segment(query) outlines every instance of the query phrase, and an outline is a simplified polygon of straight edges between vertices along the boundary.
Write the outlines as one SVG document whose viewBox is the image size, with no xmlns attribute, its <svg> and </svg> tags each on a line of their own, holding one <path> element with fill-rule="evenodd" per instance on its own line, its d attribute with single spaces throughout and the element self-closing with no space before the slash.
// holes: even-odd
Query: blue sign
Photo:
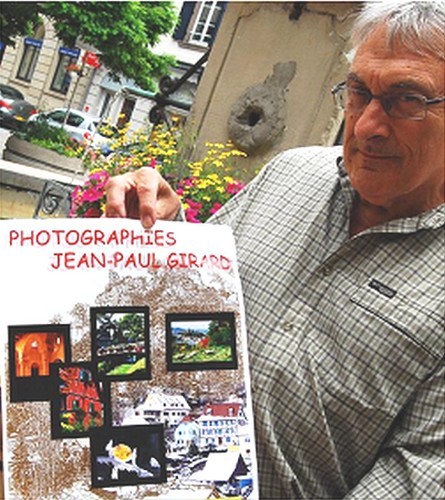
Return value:
<svg viewBox="0 0 445 500">
<path fill-rule="evenodd" d="M 59 53 L 63 55 L 66 55 L 77 59 L 80 54 L 80 49 L 73 49 L 64 47 L 60 47 L 59 49 Z"/>
<path fill-rule="evenodd" d="M 25 45 L 27 45 L 39 48 L 39 49 L 41 48 L 43 44 L 43 40 L 30 38 L 31 37 L 26 37 L 24 40 Z"/>
</svg>

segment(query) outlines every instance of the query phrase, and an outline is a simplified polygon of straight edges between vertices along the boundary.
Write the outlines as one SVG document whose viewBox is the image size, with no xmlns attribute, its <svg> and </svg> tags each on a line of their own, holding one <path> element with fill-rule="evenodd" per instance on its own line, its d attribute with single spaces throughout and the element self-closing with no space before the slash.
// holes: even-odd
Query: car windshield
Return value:
<svg viewBox="0 0 445 500">
<path fill-rule="evenodd" d="M 9 99 L 20 100 L 24 100 L 24 96 L 17 90 L 11 87 L 2 85 L 0 87 L 0 92 L 2 96 L 3 97 Z"/>
<path fill-rule="evenodd" d="M 72 113 L 70 113 L 67 121 L 67 125 L 78 127 L 83 123 L 84 119 L 82 116 Z"/>
<path fill-rule="evenodd" d="M 61 110 L 57 110 L 52 112 L 42 114 L 42 117 L 61 123 L 63 123 L 66 113 L 65 111 Z"/>
</svg>

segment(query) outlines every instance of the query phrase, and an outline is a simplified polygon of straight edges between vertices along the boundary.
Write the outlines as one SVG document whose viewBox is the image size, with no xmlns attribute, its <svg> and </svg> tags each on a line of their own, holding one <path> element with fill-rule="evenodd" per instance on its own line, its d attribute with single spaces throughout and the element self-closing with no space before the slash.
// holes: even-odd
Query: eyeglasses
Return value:
<svg viewBox="0 0 445 500">
<path fill-rule="evenodd" d="M 445 101 L 445 97 L 441 97 L 429 99 L 420 94 L 385 94 L 378 96 L 373 94 L 367 90 L 349 86 L 347 82 L 341 82 L 333 87 L 331 91 L 337 104 L 343 109 L 356 113 L 362 112 L 372 99 L 376 99 L 380 101 L 383 108 L 387 115 L 394 118 L 413 120 L 423 120 L 427 115 L 428 106 Z"/>
</svg>

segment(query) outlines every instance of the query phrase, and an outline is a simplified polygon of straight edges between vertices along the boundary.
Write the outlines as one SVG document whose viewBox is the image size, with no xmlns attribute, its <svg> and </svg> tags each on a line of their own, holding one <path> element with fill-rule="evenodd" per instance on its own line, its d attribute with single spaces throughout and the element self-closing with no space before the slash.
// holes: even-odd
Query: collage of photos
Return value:
<svg viewBox="0 0 445 500">
<path fill-rule="evenodd" d="M 197 403 L 187 391 L 177 394 L 165 387 L 147 390 L 146 398 L 131 409 L 132 418 L 113 426 L 111 416 L 111 385 L 116 381 L 151 380 L 150 339 L 150 312 L 148 307 L 90 307 L 91 359 L 83 361 L 71 360 L 71 333 L 69 324 L 25 325 L 9 326 L 9 358 L 10 402 L 49 401 L 51 410 L 48 419 L 52 439 L 89 438 L 91 472 L 90 487 L 95 488 L 142 485 L 194 485 L 200 487 L 211 484 L 225 497 L 241 496 L 247 499 L 252 489 L 252 476 L 250 472 L 250 432 L 242 401 L 234 402 L 209 401 Z M 238 366 L 235 313 L 230 312 L 212 313 L 177 313 L 165 315 L 165 364 L 168 372 L 191 372 L 217 370 L 236 370 Z M 217 465 L 222 458 L 224 464 Z"/>
</svg>

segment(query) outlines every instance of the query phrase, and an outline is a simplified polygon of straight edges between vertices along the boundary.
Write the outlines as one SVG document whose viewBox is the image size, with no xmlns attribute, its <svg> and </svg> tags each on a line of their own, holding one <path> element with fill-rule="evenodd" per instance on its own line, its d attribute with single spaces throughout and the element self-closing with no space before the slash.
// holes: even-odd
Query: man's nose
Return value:
<svg viewBox="0 0 445 500">
<path fill-rule="evenodd" d="M 391 132 L 390 118 L 384 109 L 380 100 L 378 99 L 371 99 L 371 101 L 365 106 L 356 120 L 354 128 L 354 134 L 358 140 L 365 141 L 374 137 L 379 137 L 388 138 Z"/>
</svg>

